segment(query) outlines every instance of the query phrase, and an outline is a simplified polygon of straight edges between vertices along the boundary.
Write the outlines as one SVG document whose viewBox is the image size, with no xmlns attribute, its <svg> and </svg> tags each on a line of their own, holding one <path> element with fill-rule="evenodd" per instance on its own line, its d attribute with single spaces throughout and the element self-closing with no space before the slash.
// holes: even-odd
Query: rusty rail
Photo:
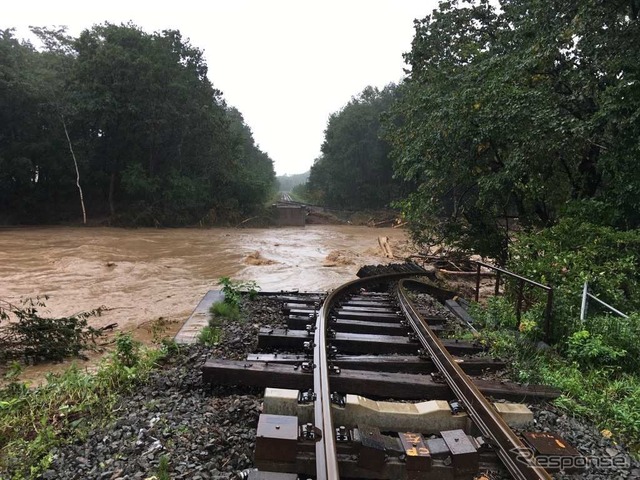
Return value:
<svg viewBox="0 0 640 480">
<path fill-rule="evenodd" d="M 403 287 L 407 281 L 401 280 L 398 286 L 398 296 L 400 307 L 411 323 L 422 345 L 429 353 L 433 362 L 444 377 L 448 385 L 464 405 L 469 415 L 484 436 L 492 440 L 496 444 L 498 456 L 514 478 L 521 480 L 550 480 L 551 476 L 545 470 L 521 455 L 525 448 L 523 444 L 484 396 L 478 390 L 447 351 L 439 339 L 428 326 L 426 322 L 408 297 Z"/>
<path fill-rule="evenodd" d="M 314 408 L 314 421 L 316 430 L 323 436 L 316 443 L 316 479 L 321 480 L 339 480 L 339 473 L 334 430 L 331 412 L 331 405 L 327 356 L 326 330 L 329 323 L 329 310 L 342 289 L 336 289 L 324 301 L 317 317 L 314 335 L 314 390 L 316 397 Z"/>
<path fill-rule="evenodd" d="M 476 273 L 476 278 L 475 301 L 478 302 L 479 298 L 481 271 L 481 266 L 496 271 L 496 281 L 494 289 L 494 295 L 498 296 L 500 286 L 501 276 L 504 275 L 516 279 L 518 283 L 517 286 L 516 309 L 517 329 L 520 325 L 523 299 L 524 297 L 524 285 L 527 284 L 543 290 L 547 292 L 547 297 L 545 309 L 544 326 L 544 339 L 546 343 L 550 342 L 551 336 L 550 334 L 552 317 L 553 303 L 553 286 L 545 285 L 502 268 L 482 262 L 476 261 L 477 268 Z"/>
<path fill-rule="evenodd" d="M 405 278 L 427 275 L 428 273 L 411 272 L 409 273 L 397 273 L 368 277 L 349 282 L 332 291 L 325 299 L 317 316 L 314 337 L 314 392 L 316 396 L 314 407 L 314 423 L 316 430 L 321 432 L 322 438 L 316 444 L 316 480 L 339 480 L 339 475 L 335 436 L 335 430 L 331 413 L 331 403 L 329 381 L 329 371 L 327 357 L 327 344 L 326 333 L 330 320 L 331 311 L 336 301 L 349 292 L 367 285 L 398 280 Z"/>
</svg>

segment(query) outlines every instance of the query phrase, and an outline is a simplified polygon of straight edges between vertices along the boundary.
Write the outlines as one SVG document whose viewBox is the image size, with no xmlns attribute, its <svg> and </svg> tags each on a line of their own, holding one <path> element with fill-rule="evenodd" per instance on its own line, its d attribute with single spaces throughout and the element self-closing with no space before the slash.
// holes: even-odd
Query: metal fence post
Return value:
<svg viewBox="0 0 640 480">
<path fill-rule="evenodd" d="M 480 280 L 481 271 L 481 267 L 480 263 L 477 263 L 477 271 L 476 282 L 475 301 L 478 302 L 479 300 Z"/>
</svg>

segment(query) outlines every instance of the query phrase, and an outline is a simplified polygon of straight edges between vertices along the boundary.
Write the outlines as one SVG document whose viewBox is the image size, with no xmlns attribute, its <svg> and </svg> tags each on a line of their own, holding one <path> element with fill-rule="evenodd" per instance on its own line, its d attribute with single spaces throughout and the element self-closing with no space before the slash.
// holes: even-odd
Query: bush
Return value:
<svg viewBox="0 0 640 480">
<path fill-rule="evenodd" d="M 633 314 L 627 318 L 611 315 L 600 315 L 587 317 L 584 323 L 584 329 L 588 331 L 593 335 L 598 335 L 609 348 L 626 351 L 627 355 L 620 359 L 615 365 L 629 372 L 637 372 L 640 367 L 640 342 L 637 341 L 640 337 L 640 314 Z"/>
<path fill-rule="evenodd" d="M 557 342 L 565 339 L 579 328 L 578 323 L 583 285 L 586 280 L 593 294 L 622 311 L 632 312 L 640 310 L 640 234 L 640 230 L 619 231 L 609 227 L 591 224 L 578 218 L 564 218 L 556 226 L 539 232 L 519 234 L 511 247 L 508 267 L 519 274 L 554 287 L 554 320 L 552 324 L 552 340 Z M 529 290 L 527 302 L 531 304 L 537 302 L 543 305 L 546 299 L 543 291 Z"/>
<path fill-rule="evenodd" d="M 256 299 L 259 289 L 255 281 L 236 281 L 232 280 L 228 277 L 221 277 L 219 280 L 220 285 L 222 285 L 222 291 L 224 295 L 224 303 L 237 307 L 239 306 L 243 293 L 247 294 L 250 300 Z"/>
<path fill-rule="evenodd" d="M 518 327 L 519 332 L 529 339 L 533 340 L 537 340 L 542 336 L 541 323 L 537 320 L 543 317 L 544 313 L 540 305 L 534 306 L 527 311 L 522 312 L 519 327 L 517 322 L 514 303 L 509 297 L 490 297 L 484 307 L 478 304 L 472 304 L 472 315 L 483 328 L 491 330 L 502 329 L 510 329 L 514 330 Z"/>
<path fill-rule="evenodd" d="M 561 390 L 562 395 L 552 403 L 573 415 L 578 415 L 588 419 L 603 429 L 611 430 L 619 440 L 623 440 L 630 443 L 632 449 L 640 447 L 640 402 L 636 401 L 640 393 L 640 379 L 636 372 L 630 374 L 608 366 L 581 365 L 576 361 L 564 358 L 553 349 L 539 350 L 528 340 L 513 330 L 482 330 L 481 342 L 490 346 L 489 356 L 502 358 L 508 364 L 512 380 L 524 383 L 539 383 L 553 386 Z M 591 336 L 582 334 L 573 339 L 576 350 L 575 355 L 580 359 L 579 346 L 586 345 L 592 352 L 611 353 L 610 349 L 595 342 Z M 618 352 L 613 352 L 614 359 Z"/>
<path fill-rule="evenodd" d="M 627 351 L 623 349 L 618 349 L 610 345 L 604 340 L 602 335 L 598 334 L 593 335 L 589 332 L 585 330 L 580 330 L 570 336 L 567 343 L 567 357 L 576 362 L 583 367 L 595 367 L 616 366 L 622 363 L 625 359 L 627 355 Z"/>
<path fill-rule="evenodd" d="M 91 317 L 98 316 L 103 312 L 104 307 L 62 318 L 50 318 L 39 316 L 38 308 L 46 306 L 43 299 L 37 297 L 23 300 L 19 306 L 0 300 L 0 320 L 10 321 L 0 329 L 0 362 L 17 359 L 26 359 L 33 362 L 50 361 L 59 361 L 67 357 L 78 356 L 82 350 L 95 349 L 96 345 L 95 339 L 102 334 L 102 331 L 88 326 L 87 320 Z"/>
</svg>

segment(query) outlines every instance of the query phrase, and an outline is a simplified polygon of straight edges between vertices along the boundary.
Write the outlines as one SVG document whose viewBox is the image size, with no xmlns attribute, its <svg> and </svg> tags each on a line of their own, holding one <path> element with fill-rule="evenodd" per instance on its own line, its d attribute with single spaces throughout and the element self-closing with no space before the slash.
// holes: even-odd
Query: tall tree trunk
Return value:
<svg viewBox="0 0 640 480">
<path fill-rule="evenodd" d="M 76 158 L 72 147 L 72 143 L 70 139 L 64 118 L 61 114 L 60 116 L 65 133 L 67 139 L 70 152 L 74 163 L 76 174 L 76 185 L 78 189 L 83 216 L 83 225 L 87 223 L 86 211 L 83 196 L 83 192 L 80 183 L 80 177 L 79 170 Z"/>
</svg>

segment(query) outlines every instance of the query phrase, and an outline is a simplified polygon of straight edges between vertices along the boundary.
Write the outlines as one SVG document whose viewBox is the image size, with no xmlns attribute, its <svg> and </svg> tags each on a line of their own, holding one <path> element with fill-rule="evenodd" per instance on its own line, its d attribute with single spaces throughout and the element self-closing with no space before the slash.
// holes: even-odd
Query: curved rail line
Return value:
<svg viewBox="0 0 640 480">
<path fill-rule="evenodd" d="M 480 391 L 476 387 L 451 356 L 408 297 L 404 287 L 406 280 L 401 280 L 398 285 L 397 291 L 400 307 L 409 320 L 419 338 L 422 345 L 429 353 L 433 362 L 444 377 L 448 385 L 455 393 L 482 434 L 494 442 L 498 456 L 515 479 L 522 480 L 546 480 L 551 478 L 546 470 L 520 455 L 526 448 L 515 434 Z"/>
<path fill-rule="evenodd" d="M 322 438 L 316 444 L 316 480 L 336 480 L 340 478 L 339 473 L 335 437 L 335 431 L 331 414 L 331 400 L 330 396 L 326 333 L 329 323 L 329 316 L 336 301 L 350 291 L 367 285 L 392 281 L 404 278 L 420 276 L 421 274 L 414 272 L 410 273 L 395 273 L 364 278 L 349 282 L 332 291 L 323 302 L 317 317 L 314 335 L 314 390 L 316 397 L 314 408 L 314 422 L 316 430 L 321 432 Z"/>
<path fill-rule="evenodd" d="M 410 278 L 422 275 L 414 272 L 382 275 L 355 280 L 345 284 L 331 292 L 324 301 L 317 316 L 314 338 L 314 390 L 317 396 L 314 408 L 314 424 L 321 437 L 316 443 L 316 479 L 321 480 L 336 480 L 340 479 L 336 448 L 335 431 L 331 413 L 331 405 L 327 351 L 328 344 L 326 335 L 331 311 L 337 300 L 349 292 L 367 285 L 393 281 L 398 281 L 397 294 L 400 307 L 408 319 L 423 346 L 429 353 L 434 363 L 445 378 L 447 383 L 467 409 L 468 413 L 483 435 L 492 440 L 496 447 L 498 456 L 513 477 L 519 480 L 548 480 L 552 478 L 543 468 L 519 455 L 526 448 L 523 444 L 453 359 L 442 343 L 429 327 L 409 298 L 404 288 Z"/>
</svg>

